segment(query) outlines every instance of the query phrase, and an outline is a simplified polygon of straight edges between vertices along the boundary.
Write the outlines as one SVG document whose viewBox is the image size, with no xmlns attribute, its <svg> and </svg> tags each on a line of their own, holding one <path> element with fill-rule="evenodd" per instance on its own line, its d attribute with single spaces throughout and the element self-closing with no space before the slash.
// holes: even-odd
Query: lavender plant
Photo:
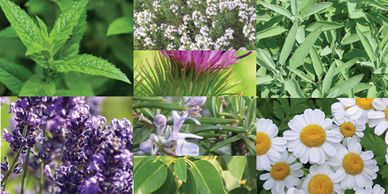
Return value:
<svg viewBox="0 0 388 194">
<path fill-rule="evenodd" d="M 101 77 L 118 80 L 130 84 L 127 75 L 109 61 L 89 54 L 80 54 L 81 41 L 86 31 L 87 6 L 90 0 L 75 1 L 71 0 L 67 1 L 55 1 L 57 6 L 61 12 L 55 21 L 44 21 L 36 15 L 32 18 L 28 13 L 10 0 L 0 0 L 0 6 L 6 20 L 12 25 L 0 30 L 0 37 L 6 37 L 9 39 L 19 39 L 26 49 L 25 55 L 20 58 L 27 58 L 31 66 L 36 64 L 36 68 L 24 67 L 21 62 L 13 59 L 15 57 L 1 56 L 0 61 L 0 82 L 14 94 L 29 96 L 54 96 L 84 95 L 93 96 L 95 91 L 107 81 Z M 119 19 L 118 23 L 123 23 L 122 20 L 128 20 L 124 30 L 116 25 L 117 22 L 112 23 L 108 29 L 108 35 L 113 35 L 130 32 L 130 21 L 129 17 L 124 17 Z M 100 76 L 99 81 L 93 80 L 93 84 L 89 79 L 89 76 Z M 29 1 L 28 5 L 35 5 L 38 3 Z M 46 26 L 50 23 L 54 23 L 52 27 Z M 30 72 L 33 68 L 35 72 Z"/>
<path fill-rule="evenodd" d="M 317 98 L 326 97 L 330 98 L 337 97 L 382 97 L 387 95 L 388 77 L 388 54 L 388 33 L 386 13 L 388 9 L 388 2 L 379 0 L 369 1 L 346 1 L 342 0 L 326 2 L 321 1 L 295 0 L 287 1 L 279 0 L 273 1 L 259 0 L 257 8 L 257 63 L 258 67 L 257 74 L 257 95 L 263 97 L 294 97 L 303 98 L 310 97 Z"/>
<path fill-rule="evenodd" d="M 255 98 L 249 97 L 230 97 L 135 97 L 134 100 L 134 151 L 139 154 L 144 155 L 160 155 L 183 156 L 214 155 L 255 155 L 255 149 L 254 121 L 255 115 Z"/>
<path fill-rule="evenodd" d="M 95 102 L 101 100 L 93 100 L 83 97 L 22 97 L 10 104 L 10 113 L 15 115 L 9 129 L 4 129 L 3 137 L 10 146 L 12 158 L 9 162 L 6 155 L 1 165 L 1 191 L 7 193 L 7 184 L 12 176 L 23 173 L 20 184 L 20 193 L 24 193 L 26 179 L 28 175 L 36 176 L 37 183 L 35 188 L 37 193 L 55 192 L 56 193 L 132 193 L 133 182 L 132 173 L 132 145 L 132 125 L 127 119 L 113 119 L 109 125 L 104 117 L 90 111 L 98 104 L 94 103 L 88 104 L 88 102 Z"/>
<path fill-rule="evenodd" d="M 153 59 L 155 64 L 151 64 L 147 60 L 146 64 L 136 64 L 137 70 L 135 77 L 135 94 L 141 96 L 160 96 L 164 95 L 183 96 L 191 95 L 200 96 L 218 96 L 230 94 L 237 94 L 241 91 L 234 91 L 239 82 L 231 79 L 233 73 L 231 66 L 237 63 L 241 59 L 251 54 L 251 52 L 247 52 L 238 57 L 236 50 L 229 50 L 227 51 L 163 51 Z"/>
<path fill-rule="evenodd" d="M 135 48 L 139 50 L 213 50 L 240 49 L 246 49 L 250 50 L 254 48 L 255 40 L 255 1 L 251 0 L 239 0 L 235 1 L 223 0 L 210 0 L 206 1 L 194 0 L 144 0 L 140 1 L 135 1 L 134 9 L 135 9 L 134 17 L 135 23 Z"/>
</svg>

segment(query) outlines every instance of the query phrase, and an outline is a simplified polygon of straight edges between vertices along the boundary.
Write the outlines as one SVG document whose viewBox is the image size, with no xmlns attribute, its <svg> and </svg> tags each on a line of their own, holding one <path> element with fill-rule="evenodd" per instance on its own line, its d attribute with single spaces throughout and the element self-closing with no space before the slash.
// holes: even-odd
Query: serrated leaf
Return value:
<svg viewBox="0 0 388 194">
<path fill-rule="evenodd" d="M 73 30 L 78 23 L 88 3 L 88 0 L 82 0 L 78 1 L 75 1 L 70 8 L 69 8 L 65 10 L 61 13 L 56 21 L 54 26 L 53 29 L 50 34 L 50 38 L 52 38 L 53 46 L 53 53 L 57 52 L 61 46 L 63 46 L 73 33 Z"/>
<path fill-rule="evenodd" d="M 290 19 L 291 19 L 291 15 L 292 16 L 290 12 L 282 7 L 275 5 L 269 4 L 264 2 L 260 2 L 260 4 L 266 8 L 270 9 L 271 10 L 287 17 Z"/>
<path fill-rule="evenodd" d="M 38 27 L 30 17 L 27 13 L 18 6 L 9 0 L 0 0 L 0 5 L 5 15 L 13 28 L 16 32 L 19 38 L 22 42 L 28 49 L 27 54 L 28 55 L 34 54 L 39 52 L 45 49 L 40 45 L 43 41 L 40 31 Z"/>
<path fill-rule="evenodd" d="M 303 16 L 303 17 L 307 17 L 314 14 L 324 10 L 332 5 L 332 3 L 330 2 L 322 2 L 324 3 L 319 3 L 312 6 L 307 10 L 306 11 L 301 13 Z"/>
<path fill-rule="evenodd" d="M 55 83 L 44 79 L 38 75 L 34 75 L 24 83 L 23 87 L 22 87 L 19 95 L 22 96 L 52 96 L 55 94 L 56 90 L 56 88 Z"/>
<path fill-rule="evenodd" d="M 303 65 L 304 61 L 310 50 L 316 41 L 318 39 L 322 29 L 322 27 L 319 27 L 319 28 L 315 30 L 308 35 L 304 41 L 296 50 L 290 60 L 290 67 L 294 68 L 298 68 L 299 66 Z"/>
<path fill-rule="evenodd" d="M 31 72 L 22 66 L 14 64 L 11 63 L 5 60 L 0 58 L 0 82 L 2 83 L 15 94 L 19 94 L 20 91 L 23 86 L 25 81 L 31 76 Z"/>
<path fill-rule="evenodd" d="M 90 55 L 83 54 L 85 55 L 80 55 L 60 61 L 54 64 L 55 69 L 61 72 L 78 72 L 98 76 L 102 76 L 122 81 L 128 83 L 130 83 L 126 75 L 113 65 L 109 62 L 103 59 Z"/>
<path fill-rule="evenodd" d="M 281 34 L 286 31 L 286 29 L 282 27 L 278 26 L 275 26 L 268 28 L 261 31 L 257 32 L 256 39 L 258 40 L 270 37 L 276 36 L 280 34 Z"/>
<path fill-rule="evenodd" d="M 187 169 L 185 161 L 186 160 L 182 158 L 178 158 L 175 162 L 174 169 L 175 173 L 179 179 L 180 180 L 184 182 L 186 182 L 187 176 Z"/>
<path fill-rule="evenodd" d="M 284 65 L 292 50 L 294 43 L 295 43 L 296 35 L 298 27 L 298 23 L 296 21 L 291 28 L 286 38 L 280 54 L 279 59 L 279 63 L 282 65 Z"/>
<path fill-rule="evenodd" d="M 285 82 L 285 86 L 284 86 L 286 91 L 289 93 L 291 98 L 305 98 L 305 96 L 300 87 L 298 82 L 294 79 L 290 79 Z"/>
<path fill-rule="evenodd" d="M 332 98 L 342 96 L 340 95 L 345 94 L 355 88 L 361 81 L 363 77 L 362 73 L 361 75 L 357 75 L 346 80 L 338 84 L 329 91 L 328 98 Z"/>
<path fill-rule="evenodd" d="M 125 17 L 118 18 L 113 21 L 109 26 L 107 33 L 108 36 L 114 35 L 123 34 L 129 33 L 133 31 L 133 21 L 132 16 L 123 16 Z"/>
<path fill-rule="evenodd" d="M 72 91 L 72 95 L 70 96 L 94 96 L 95 94 L 93 90 L 93 88 L 86 76 L 81 74 L 75 73 L 70 73 L 72 74 L 67 74 L 64 76 L 64 80 L 66 85 L 70 90 L 71 93 Z"/>
<path fill-rule="evenodd" d="M 76 26 L 74 27 L 73 32 L 69 39 L 65 44 L 66 45 L 62 46 L 58 52 L 59 58 L 63 58 L 70 57 L 74 56 L 78 54 L 81 40 L 86 30 L 86 9 L 85 9 L 82 14 Z"/>
<path fill-rule="evenodd" d="M 375 53 L 371 45 L 366 37 L 360 29 L 359 25 L 357 23 L 356 30 L 356 31 L 367 54 L 371 61 L 374 62 L 376 59 L 377 58 Z"/>
<path fill-rule="evenodd" d="M 191 168 L 193 173 L 198 190 L 199 193 L 214 194 L 225 194 L 225 192 L 222 180 L 219 173 L 218 172 L 214 166 L 209 162 L 205 160 L 197 160 Z"/>
</svg>

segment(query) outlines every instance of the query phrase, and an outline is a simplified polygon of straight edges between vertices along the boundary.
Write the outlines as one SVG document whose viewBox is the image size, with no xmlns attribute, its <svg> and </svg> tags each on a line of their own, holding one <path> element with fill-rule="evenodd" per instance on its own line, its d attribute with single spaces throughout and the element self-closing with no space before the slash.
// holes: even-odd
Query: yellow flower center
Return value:
<svg viewBox="0 0 388 194">
<path fill-rule="evenodd" d="M 364 167 L 364 163 L 362 159 L 358 154 L 354 153 L 349 153 L 344 157 L 343 162 L 343 167 L 346 173 L 352 175 L 357 175 L 361 173 Z"/>
<path fill-rule="evenodd" d="M 334 189 L 334 187 L 333 183 L 330 178 L 326 175 L 322 174 L 318 174 L 314 176 L 313 176 L 309 182 L 308 185 L 308 190 L 309 194 L 332 194 Z"/>
<path fill-rule="evenodd" d="M 373 108 L 372 102 L 373 100 L 373 98 L 356 98 L 356 105 L 365 110 L 369 110 Z"/>
<path fill-rule="evenodd" d="M 355 134 L 356 130 L 356 128 L 354 124 L 350 122 L 345 122 L 343 123 L 339 126 L 340 130 L 341 133 L 346 137 L 351 137 Z"/>
<path fill-rule="evenodd" d="M 385 118 L 388 122 L 388 106 L 384 111 L 385 115 Z"/>
<path fill-rule="evenodd" d="M 288 164 L 284 162 L 278 162 L 273 165 L 271 169 L 271 175 L 273 179 L 278 180 L 283 180 L 289 175 L 290 175 L 291 170 L 289 164 Z"/>
<path fill-rule="evenodd" d="M 300 137 L 301 142 L 307 146 L 308 147 L 318 147 L 322 145 L 325 142 L 326 138 L 326 134 L 324 129 L 320 126 L 316 124 L 311 124 L 306 126 L 301 130 Z"/>
<path fill-rule="evenodd" d="M 257 132 L 256 135 L 256 151 L 257 155 L 263 155 L 267 153 L 271 146 L 271 142 L 272 144 L 270 137 L 266 134 L 262 132 Z"/>
</svg>

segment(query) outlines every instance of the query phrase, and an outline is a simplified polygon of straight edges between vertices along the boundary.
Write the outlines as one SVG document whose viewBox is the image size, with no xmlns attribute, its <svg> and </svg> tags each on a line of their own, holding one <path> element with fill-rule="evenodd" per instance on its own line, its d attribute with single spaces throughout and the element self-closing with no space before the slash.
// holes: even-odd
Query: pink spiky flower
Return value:
<svg viewBox="0 0 388 194">
<path fill-rule="evenodd" d="M 165 50 L 161 51 L 162 55 L 172 60 L 182 68 L 188 69 L 193 68 L 196 72 L 200 73 L 206 71 L 213 71 L 221 69 L 226 69 L 237 62 L 238 60 L 247 56 L 252 52 L 249 52 L 241 56 L 237 56 L 236 50 L 218 51 L 169 51 Z"/>
</svg>

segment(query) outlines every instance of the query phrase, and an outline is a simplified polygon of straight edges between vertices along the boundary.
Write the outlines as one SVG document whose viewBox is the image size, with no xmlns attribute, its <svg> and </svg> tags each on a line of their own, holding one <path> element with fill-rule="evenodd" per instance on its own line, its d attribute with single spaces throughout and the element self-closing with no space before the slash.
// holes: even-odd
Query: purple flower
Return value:
<svg viewBox="0 0 388 194">
<path fill-rule="evenodd" d="M 236 50 L 229 50 L 225 51 L 161 51 L 162 54 L 173 61 L 183 69 L 189 69 L 193 68 L 197 73 L 201 73 L 207 71 L 213 71 L 221 69 L 226 69 L 237 62 L 239 58 L 240 59 L 245 57 L 251 53 L 249 52 L 242 56 L 237 56 Z"/>
</svg>

